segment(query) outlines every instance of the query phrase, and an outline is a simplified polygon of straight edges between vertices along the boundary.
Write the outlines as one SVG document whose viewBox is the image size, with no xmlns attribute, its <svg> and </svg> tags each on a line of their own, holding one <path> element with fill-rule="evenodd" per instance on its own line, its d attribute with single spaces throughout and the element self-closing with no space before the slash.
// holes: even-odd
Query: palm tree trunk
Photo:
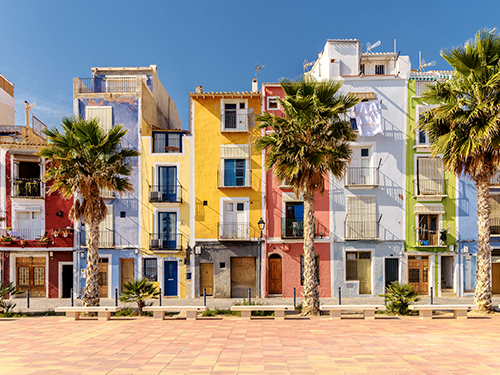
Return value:
<svg viewBox="0 0 500 375">
<path fill-rule="evenodd" d="M 474 304 L 478 305 L 480 310 L 487 311 L 492 311 L 492 296 L 491 273 L 491 257 L 490 234 L 490 216 L 491 210 L 489 198 L 489 181 L 491 176 L 485 173 L 479 176 L 475 181 L 477 193 L 478 238 L 478 249 L 477 260 L 476 279 L 474 299 Z"/>
<path fill-rule="evenodd" d="M 99 283 L 98 285 L 99 272 L 98 265 L 99 255 L 98 251 L 99 247 L 99 224 L 102 219 L 99 216 L 100 210 L 95 209 L 93 212 L 92 219 L 87 225 L 89 226 L 89 240 L 87 253 L 86 272 L 86 283 L 84 293 L 82 300 L 84 306 L 99 306 Z M 95 207 L 99 205 L 95 199 L 96 205 L 93 206 Z"/>
<path fill-rule="evenodd" d="M 304 297 L 302 315 L 319 315 L 319 299 L 318 284 L 316 268 L 314 242 L 315 233 L 314 222 L 314 191 L 307 190 L 304 194 L 304 286 Z"/>
</svg>

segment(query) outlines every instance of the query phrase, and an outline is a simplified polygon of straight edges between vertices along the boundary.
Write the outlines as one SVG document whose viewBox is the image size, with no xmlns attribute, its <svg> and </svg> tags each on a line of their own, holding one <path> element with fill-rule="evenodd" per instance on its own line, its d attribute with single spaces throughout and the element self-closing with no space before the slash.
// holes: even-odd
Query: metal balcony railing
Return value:
<svg viewBox="0 0 500 375">
<path fill-rule="evenodd" d="M 378 186 L 379 182 L 379 168 L 375 167 L 349 167 L 345 176 L 345 186 Z"/>
<path fill-rule="evenodd" d="M 490 185 L 492 186 L 499 187 L 500 185 L 500 172 L 497 172 L 491 177 L 490 181 Z"/>
<path fill-rule="evenodd" d="M 11 181 L 11 197 L 31 198 L 35 199 L 39 198 L 43 198 L 44 188 L 44 183 L 38 178 L 16 178 Z"/>
<path fill-rule="evenodd" d="M 136 92 L 138 88 L 138 78 L 134 77 L 111 78 L 103 77 L 95 77 L 93 78 L 77 78 L 76 81 L 77 82 L 76 86 L 78 93 L 117 93 Z"/>
<path fill-rule="evenodd" d="M 495 218 L 490 218 L 490 235 L 493 236 L 500 236 L 500 218 L 493 217 Z"/>
<path fill-rule="evenodd" d="M 9 235 L 13 238 L 17 239 L 30 240 L 37 240 L 42 238 L 45 234 L 45 230 L 43 229 L 14 229 L 9 231 L 8 230 Z"/>
<path fill-rule="evenodd" d="M 219 231 L 219 239 L 224 240 L 239 241 L 250 240 L 250 223 L 230 222 L 225 222 L 223 223 L 218 223 Z"/>
<path fill-rule="evenodd" d="M 248 132 L 248 128 L 249 118 L 248 113 L 241 114 L 231 113 L 221 113 L 221 132 Z"/>
<path fill-rule="evenodd" d="M 166 251 L 164 250 L 173 251 L 182 251 L 182 234 L 178 233 L 150 233 L 150 243 L 149 248 L 153 251 Z"/>
<path fill-rule="evenodd" d="M 382 216 L 381 214 L 378 220 L 366 220 L 362 221 L 349 219 L 349 215 L 347 215 L 344 224 L 344 236 L 345 240 L 377 240 L 379 235 L 379 224 Z"/>
<path fill-rule="evenodd" d="M 436 246 L 440 245 L 439 236 L 439 232 L 441 231 L 435 230 L 428 230 L 424 228 L 418 228 L 414 231 L 416 231 L 417 246 Z"/>
<path fill-rule="evenodd" d="M 113 190 L 106 188 L 102 189 L 101 190 L 101 197 L 106 198 L 114 198 L 115 196 L 115 192 Z"/>
<path fill-rule="evenodd" d="M 445 183 L 444 178 L 436 179 L 420 178 L 414 179 L 415 190 L 416 196 L 437 195 L 445 195 L 445 189 L 444 191 Z"/>
<path fill-rule="evenodd" d="M 298 218 L 290 219 L 282 218 L 282 222 L 281 235 L 282 238 L 303 238 L 304 234 L 304 222 L 303 218 Z"/>
<path fill-rule="evenodd" d="M 251 178 L 252 174 L 250 169 L 231 171 L 218 171 L 218 188 L 247 188 L 252 186 L 251 182 Z"/>
<path fill-rule="evenodd" d="M 112 230 L 99 230 L 99 248 L 104 248 L 113 247 L 115 246 L 114 235 L 114 231 Z M 89 241 L 89 237 L 86 231 L 82 230 L 80 233 L 80 245 L 83 246 L 88 246 Z"/>
<path fill-rule="evenodd" d="M 159 203 L 163 202 L 182 203 L 182 186 L 178 183 L 174 185 L 155 185 L 149 186 L 149 202 L 155 202 Z"/>
</svg>

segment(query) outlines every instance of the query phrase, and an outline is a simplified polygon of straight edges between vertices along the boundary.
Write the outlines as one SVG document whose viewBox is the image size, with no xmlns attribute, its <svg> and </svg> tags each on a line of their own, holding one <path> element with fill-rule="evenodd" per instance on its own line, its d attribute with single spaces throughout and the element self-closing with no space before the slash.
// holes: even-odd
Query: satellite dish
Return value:
<svg viewBox="0 0 500 375">
<path fill-rule="evenodd" d="M 371 52 L 371 48 L 372 49 L 381 45 L 381 41 L 380 40 L 378 41 L 372 45 L 369 43 L 367 43 L 367 47 L 366 51 L 369 52 Z"/>
</svg>

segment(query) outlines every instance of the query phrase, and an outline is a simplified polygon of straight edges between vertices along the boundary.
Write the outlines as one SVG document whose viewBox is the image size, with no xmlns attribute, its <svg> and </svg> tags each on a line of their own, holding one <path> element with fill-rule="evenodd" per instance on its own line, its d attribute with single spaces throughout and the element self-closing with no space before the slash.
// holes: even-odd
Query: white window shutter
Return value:
<svg viewBox="0 0 500 375">
<path fill-rule="evenodd" d="M 86 119 L 89 120 L 95 118 L 98 120 L 101 127 L 105 132 L 111 130 L 113 124 L 112 121 L 112 106 L 95 106 L 97 107 L 90 106 L 86 106 Z"/>
<path fill-rule="evenodd" d="M 443 167 L 441 158 L 421 157 L 423 158 L 417 158 L 418 174 L 418 180 L 420 191 L 420 195 L 436 195 L 443 194 Z"/>
<path fill-rule="evenodd" d="M 250 158 L 250 154 L 249 145 L 221 145 L 220 150 L 220 155 L 221 159 L 248 159 Z"/>
</svg>

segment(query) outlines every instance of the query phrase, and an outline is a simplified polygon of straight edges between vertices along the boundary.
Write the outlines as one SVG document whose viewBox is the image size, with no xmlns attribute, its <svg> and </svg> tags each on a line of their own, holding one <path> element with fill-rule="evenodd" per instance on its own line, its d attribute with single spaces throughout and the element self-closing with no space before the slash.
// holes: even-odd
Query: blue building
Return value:
<svg viewBox="0 0 500 375">
<path fill-rule="evenodd" d="M 74 78 L 73 85 L 74 115 L 88 119 L 97 118 L 102 128 L 107 129 L 119 124 L 128 130 L 123 142 L 125 146 L 140 150 L 142 134 L 153 127 L 161 129 L 181 129 L 181 122 L 173 102 L 159 80 L 156 66 L 145 67 L 92 68 L 92 78 Z M 123 283 L 142 277 L 143 273 L 141 242 L 141 220 L 143 207 L 141 203 L 141 165 L 140 156 L 131 161 L 134 167 L 130 179 L 134 187 L 133 192 L 120 196 L 111 191 L 102 191 L 107 207 L 107 216 L 100 225 L 99 272 L 100 298 L 113 298 L 116 290 L 120 291 Z M 80 223 L 76 227 L 74 264 L 78 275 L 76 293 L 82 294 L 85 283 L 86 251 L 87 238 L 84 224 Z"/>
</svg>

